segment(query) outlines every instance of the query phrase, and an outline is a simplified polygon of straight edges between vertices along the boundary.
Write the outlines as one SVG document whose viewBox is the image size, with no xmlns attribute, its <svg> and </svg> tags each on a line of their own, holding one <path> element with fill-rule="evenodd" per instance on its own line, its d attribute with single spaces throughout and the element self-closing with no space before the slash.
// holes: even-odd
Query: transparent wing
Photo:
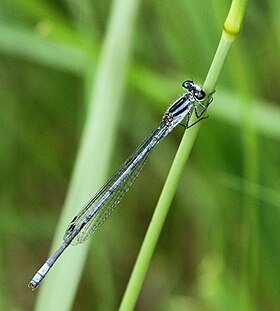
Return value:
<svg viewBox="0 0 280 311">
<path fill-rule="evenodd" d="M 152 149 L 160 140 L 168 134 L 168 130 L 164 122 L 161 122 L 157 128 L 151 132 L 148 136 L 130 157 L 119 169 L 112 177 L 98 192 L 72 220 L 67 229 L 64 236 L 64 240 L 68 238 L 72 233 L 76 226 L 90 217 L 90 219 L 83 227 L 76 237 L 72 240 L 71 244 L 74 245 L 82 243 L 89 238 L 110 215 L 134 182 L 143 168 Z M 115 186 L 113 190 L 105 201 L 96 210 L 96 208 L 100 203 L 106 193 L 110 192 L 116 182 L 121 179 L 121 182 Z M 132 166 L 134 167 L 127 173 L 128 168 Z"/>
<path fill-rule="evenodd" d="M 98 210 L 91 220 L 87 223 L 76 237 L 71 244 L 74 245 L 82 243 L 90 237 L 98 228 L 110 215 L 134 182 L 147 161 L 148 155 L 146 155 L 136 166 L 134 172 L 128 175 L 125 179 L 120 185 L 113 193 Z"/>
</svg>

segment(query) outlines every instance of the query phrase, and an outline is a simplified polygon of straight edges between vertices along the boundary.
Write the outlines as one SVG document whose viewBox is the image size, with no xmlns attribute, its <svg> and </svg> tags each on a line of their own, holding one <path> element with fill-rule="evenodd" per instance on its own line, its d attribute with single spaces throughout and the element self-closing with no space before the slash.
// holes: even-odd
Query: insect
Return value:
<svg viewBox="0 0 280 311">
<path fill-rule="evenodd" d="M 149 155 L 155 146 L 160 142 L 186 117 L 185 127 L 188 128 L 205 118 L 202 117 L 208 106 L 200 102 L 206 97 L 205 93 L 201 87 L 195 84 L 191 80 L 187 80 L 182 85 L 186 92 L 171 105 L 164 114 L 159 124 L 150 133 L 138 147 L 134 152 L 95 195 L 88 202 L 72 220 L 66 230 L 63 241 L 59 248 L 51 255 L 31 280 L 28 286 L 32 289 L 36 289 L 58 258 L 70 244 L 74 245 L 85 242 L 110 215 L 134 182 L 147 161 Z M 192 111 L 194 112 L 197 119 L 193 124 L 189 124 Z"/>
</svg>

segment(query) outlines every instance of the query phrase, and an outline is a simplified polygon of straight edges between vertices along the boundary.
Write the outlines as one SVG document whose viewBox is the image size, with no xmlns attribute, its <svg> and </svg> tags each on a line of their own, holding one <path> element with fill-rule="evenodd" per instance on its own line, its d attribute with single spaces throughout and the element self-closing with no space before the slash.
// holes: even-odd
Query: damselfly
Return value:
<svg viewBox="0 0 280 311">
<path fill-rule="evenodd" d="M 187 79 L 182 85 L 187 91 L 171 105 L 165 113 L 160 123 L 145 139 L 135 151 L 119 169 L 115 173 L 111 178 L 83 208 L 72 220 L 67 228 L 64 236 L 64 240 L 59 248 L 50 256 L 42 267 L 38 271 L 30 282 L 28 287 L 35 289 L 47 274 L 58 258 L 70 244 L 74 245 L 85 242 L 109 216 L 128 190 L 135 180 L 144 166 L 150 153 L 155 146 L 162 140 L 186 117 L 186 122 L 185 127 L 188 128 L 203 119 L 202 115 L 206 111 L 208 104 L 204 105 L 201 101 L 205 98 L 205 93 L 202 88 L 191 81 Z M 195 112 L 196 120 L 193 124 L 189 124 L 192 111 Z"/>
</svg>

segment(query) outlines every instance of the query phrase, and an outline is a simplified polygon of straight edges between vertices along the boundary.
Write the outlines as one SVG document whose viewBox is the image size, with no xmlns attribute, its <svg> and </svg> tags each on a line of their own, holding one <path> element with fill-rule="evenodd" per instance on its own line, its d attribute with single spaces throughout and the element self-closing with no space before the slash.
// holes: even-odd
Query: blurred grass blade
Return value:
<svg viewBox="0 0 280 311">
<path fill-rule="evenodd" d="M 107 32 L 94 82 L 91 89 L 90 104 L 83 134 L 67 198 L 55 234 L 52 250 L 58 246 L 61 242 L 66 225 L 73 216 L 103 183 L 107 173 L 119 115 L 129 55 L 130 45 L 133 27 L 138 5 L 138 1 L 115 0 L 113 5 Z M 65 311 L 70 309 L 73 302 L 85 260 L 86 254 L 89 244 L 85 244 L 74 248 L 70 247 L 52 269 L 42 285 L 36 307 L 36 311 L 55 310 Z"/>
<path fill-rule="evenodd" d="M 1 250 L 5 249 L 3 247 L 2 231 L 1 229 L 0 248 L 0 310 L 7 310 L 8 306 L 8 302 L 7 287 L 6 288 L 7 280 L 6 282 L 5 277 L 6 275 L 4 271 L 3 271 L 5 266 L 3 260 L 3 251 Z"/>
<path fill-rule="evenodd" d="M 242 192 L 246 195 L 251 197 L 256 200 L 261 201 L 274 207 L 275 207 L 280 210 L 280 195 L 279 191 L 277 191 L 271 188 L 266 187 L 260 184 L 258 184 L 249 180 L 245 180 L 233 175 L 227 174 L 225 174 L 225 175 L 221 177 L 221 181 L 225 187 L 234 191 L 241 192 Z M 246 185 L 245 187 L 243 186 Z"/>
<path fill-rule="evenodd" d="M 81 72 L 85 70 L 86 65 L 89 60 L 89 52 L 85 53 L 81 48 L 53 41 L 42 37 L 34 31 L 31 31 L 20 26 L 11 25 L 0 21 L 0 52 L 19 57 L 32 62 L 37 62 L 57 69 L 61 69 L 69 72 L 81 74 Z M 91 55 L 92 58 L 94 55 Z"/>
<path fill-rule="evenodd" d="M 10 0 L 11 4 L 13 5 L 29 16 L 29 18 L 31 18 L 35 20 L 46 19 L 51 20 L 55 23 L 65 25 L 65 27 L 68 23 L 67 19 L 65 18 L 63 14 L 59 13 L 59 11 L 52 4 L 42 0 Z"/>
</svg>

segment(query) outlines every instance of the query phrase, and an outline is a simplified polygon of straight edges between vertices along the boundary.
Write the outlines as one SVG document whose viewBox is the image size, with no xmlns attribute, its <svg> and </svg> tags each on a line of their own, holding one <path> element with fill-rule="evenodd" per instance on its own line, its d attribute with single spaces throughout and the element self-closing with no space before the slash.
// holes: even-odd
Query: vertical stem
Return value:
<svg viewBox="0 0 280 311">
<path fill-rule="evenodd" d="M 128 63 L 133 27 L 138 7 L 139 1 L 114 0 L 113 2 L 108 27 L 96 73 L 94 77 L 89 95 L 90 102 L 83 133 L 68 193 L 56 231 L 52 248 L 56 248 L 61 241 L 66 225 L 83 205 L 102 184 L 106 176 L 110 161 L 112 148 L 114 140 L 120 112 L 126 74 Z M 66 311 L 70 309 L 73 302 L 83 268 L 89 244 L 85 244 L 72 251 L 71 247 L 66 251 L 62 259 L 57 262 L 52 271 L 47 277 L 42 285 L 36 307 L 36 311 L 55 310 Z M 103 121 L 106 115 L 106 122 Z"/>
<path fill-rule="evenodd" d="M 135 305 L 148 269 L 155 248 L 170 206 L 179 183 L 183 170 L 198 132 L 199 127 L 198 125 L 185 132 L 166 181 L 150 224 L 140 251 L 130 279 L 120 306 L 119 311 L 128 311 L 133 310 Z M 232 44 L 240 31 L 245 11 L 247 0 L 233 0 L 231 5 L 230 10 L 225 22 L 224 27 L 219 45 L 205 81 L 204 86 L 206 92 L 209 93 L 213 92 L 219 76 L 223 67 L 224 63 Z"/>
</svg>

